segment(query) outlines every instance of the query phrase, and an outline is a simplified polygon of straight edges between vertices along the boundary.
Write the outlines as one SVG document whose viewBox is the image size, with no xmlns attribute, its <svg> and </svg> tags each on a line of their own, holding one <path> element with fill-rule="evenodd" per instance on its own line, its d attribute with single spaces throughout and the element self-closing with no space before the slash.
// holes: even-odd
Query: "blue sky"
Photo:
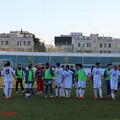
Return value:
<svg viewBox="0 0 120 120">
<path fill-rule="evenodd" d="M 120 0 L 1 0 L 0 5 L 0 33 L 12 31 L 10 30 L 20 30 L 21 28 L 24 30 L 29 31 L 36 34 L 36 36 L 41 38 L 44 42 L 45 40 L 47 44 L 54 39 L 54 36 L 64 34 L 68 34 L 71 32 L 83 32 L 84 35 L 89 35 L 92 33 L 97 33 L 101 35 L 117 37 L 120 37 Z"/>
</svg>

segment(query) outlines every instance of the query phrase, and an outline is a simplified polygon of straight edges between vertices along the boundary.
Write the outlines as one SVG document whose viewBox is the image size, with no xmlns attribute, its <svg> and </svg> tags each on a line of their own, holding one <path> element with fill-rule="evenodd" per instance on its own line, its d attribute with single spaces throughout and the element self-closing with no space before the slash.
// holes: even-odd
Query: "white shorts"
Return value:
<svg viewBox="0 0 120 120">
<path fill-rule="evenodd" d="M 60 87 L 62 86 L 62 80 L 56 80 L 55 82 L 55 86 Z"/>
<path fill-rule="evenodd" d="M 93 79 L 93 88 L 102 88 L 102 83 L 101 79 Z"/>
<path fill-rule="evenodd" d="M 32 87 L 32 83 L 25 83 L 25 88 L 31 89 Z"/>
<path fill-rule="evenodd" d="M 13 88 L 13 84 L 12 81 L 10 82 L 6 82 L 4 83 L 5 87 L 5 89 L 12 89 Z"/>
<path fill-rule="evenodd" d="M 64 88 L 72 89 L 72 81 L 65 81 L 64 84 Z"/>
<path fill-rule="evenodd" d="M 86 88 L 86 81 L 80 81 L 79 79 L 78 84 L 78 88 Z"/>
<path fill-rule="evenodd" d="M 110 80 L 111 90 L 118 90 L 118 80 Z"/>
<path fill-rule="evenodd" d="M 78 82 L 73 83 L 75 84 L 75 87 L 77 90 L 78 86 Z"/>
</svg>

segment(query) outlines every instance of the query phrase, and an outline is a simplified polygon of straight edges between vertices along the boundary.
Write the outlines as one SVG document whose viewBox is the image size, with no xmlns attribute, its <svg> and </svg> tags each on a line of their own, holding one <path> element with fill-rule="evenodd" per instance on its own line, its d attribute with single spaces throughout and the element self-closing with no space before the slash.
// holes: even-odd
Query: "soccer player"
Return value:
<svg viewBox="0 0 120 120">
<path fill-rule="evenodd" d="M 61 67 L 60 68 L 60 63 L 56 63 L 57 68 L 56 69 L 56 74 L 55 87 L 55 97 L 58 97 L 58 90 L 59 92 L 59 97 L 63 96 L 62 95 L 62 84 L 63 86 L 62 81 L 62 77 L 63 71 Z"/>
<path fill-rule="evenodd" d="M 73 76 L 72 79 L 72 83 L 74 86 L 74 80 L 75 70 L 73 64 L 72 66 L 71 64 L 70 69 L 74 74 L 71 76 Z"/>
<path fill-rule="evenodd" d="M 74 81 L 76 92 L 76 96 L 77 98 L 79 93 L 78 88 L 78 78 L 77 73 L 79 70 L 79 64 L 74 65 L 76 66 L 75 75 L 75 81 Z"/>
<path fill-rule="evenodd" d="M 104 71 L 104 77 L 106 81 L 107 94 L 108 98 L 109 98 L 111 94 L 110 81 L 110 72 L 112 65 L 110 64 L 108 64 L 108 68 Z"/>
<path fill-rule="evenodd" d="M 45 98 L 49 97 L 48 96 L 48 86 L 50 88 L 51 96 L 50 96 L 52 99 L 53 95 L 52 82 L 54 74 L 54 73 L 52 69 L 53 68 L 49 66 L 49 63 L 46 63 L 46 67 L 44 76 L 45 84 Z"/>
<path fill-rule="evenodd" d="M 4 79 L 5 91 L 5 99 L 10 99 L 12 94 L 12 90 L 13 84 L 12 85 L 13 77 L 16 79 L 15 75 L 14 74 L 13 70 L 10 66 L 10 62 L 8 61 L 4 69 L 3 70 Z"/>
<path fill-rule="evenodd" d="M 18 64 L 18 68 L 15 70 L 16 80 L 17 78 L 16 85 L 16 93 L 18 93 L 18 87 L 19 83 L 20 83 L 22 94 L 24 92 L 23 85 L 24 75 L 23 71 L 24 72 L 22 68 L 22 65 L 20 64 Z"/>
<path fill-rule="evenodd" d="M 118 80 L 118 90 L 120 86 L 120 77 Z M 120 64 L 118 67 L 119 73 L 120 71 Z"/>
<path fill-rule="evenodd" d="M 44 89 L 44 79 L 43 81 L 44 72 L 42 68 L 42 65 L 38 65 L 40 66 L 37 66 L 37 71 L 36 69 L 35 75 L 37 83 L 37 93 L 39 94 L 43 93 Z"/>
<path fill-rule="evenodd" d="M 114 69 L 110 70 L 110 78 L 111 92 L 111 96 L 113 100 L 115 100 L 115 96 L 116 92 L 118 89 L 118 80 L 120 76 L 120 73 L 118 69 L 117 65 L 114 65 Z"/>
<path fill-rule="evenodd" d="M 63 73 L 63 78 L 62 83 L 66 84 L 65 85 L 66 97 L 66 98 L 70 98 L 70 95 L 72 87 L 72 77 L 73 73 L 70 69 L 69 71 L 69 65 L 66 65 L 66 69 Z"/>
<path fill-rule="evenodd" d="M 25 96 L 26 98 L 30 98 L 31 96 L 30 92 L 32 92 L 32 84 L 34 77 L 33 79 L 34 75 L 34 72 L 32 68 L 32 64 L 31 63 L 28 67 L 27 71 L 26 69 L 25 82 L 26 93 Z"/>
<path fill-rule="evenodd" d="M 97 99 L 97 90 L 99 90 L 100 99 L 103 99 L 102 92 L 102 78 L 103 74 L 102 73 L 102 69 L 100 67 L 100 63 L 98 62 L 97 61 L 96 66 L 92 71 L 93 81 L 93 85 L 94 91 L 95 99 Z"/>
<path fill-rule="evenodd" d="M 62 96 L 65 97 L 65 87 L 63 82 L 62 84 L 62 88 L 61 86 L 62 90 Z M 61 66 L 62 70 L 62 74 L 65 70 L 65 66 L 63 65 Z"/>
<path fill-rule="evenodd" d="M 79 95 L 80 100 L 81 99 L 84 99 L 84 95 L 85 91 L 87 78 L 88 74 L 84 69 L 83 71 L 83 67 L 81 63 L 79 66 L 80 68 L 76 73 L 76 74 L 78 78 L 77 77 L 78 81 L 78 89 L 80 97 Z"/>
</svg>

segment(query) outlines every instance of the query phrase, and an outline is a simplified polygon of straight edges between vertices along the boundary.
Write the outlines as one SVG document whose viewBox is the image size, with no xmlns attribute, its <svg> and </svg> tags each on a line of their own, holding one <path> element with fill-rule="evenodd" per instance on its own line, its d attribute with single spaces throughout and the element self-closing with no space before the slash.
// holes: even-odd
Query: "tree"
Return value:
<svg viewBox="0 0 120 120">
<path fill-rule="evenodd" d="M 46 52 L 46 48 L 44 42 L 41 42 L 39 38 L 37 38 L 34 36 L 33 35 L 34 47 L 34 52 Z"/>
</svg>

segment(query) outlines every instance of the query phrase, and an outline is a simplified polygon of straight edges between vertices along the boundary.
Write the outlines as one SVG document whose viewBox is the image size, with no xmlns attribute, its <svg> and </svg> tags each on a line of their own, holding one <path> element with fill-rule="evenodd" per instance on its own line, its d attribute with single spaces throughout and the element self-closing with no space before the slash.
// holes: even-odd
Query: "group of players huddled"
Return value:
<svg viewBox="0 0 120 120">
<path fill-rule="evenodd" d="M 10 67 L 10 62 L 8 61 L 5 65 L 3 69 L 4 83 L 4 89 L 5 99 L 10 99 L 12 94 L 13 82 L 13 76 L 16 81 L 16 93 L 18 93 L 18 88 L 19 82 L 21 87 L 21 92 L 24 94 L 25 98 L 31 98 L 31 96 L 35 96 L 35 91 L 33 88 L 34 83 L 36 82 L 37 86 L 37 94 L 45 94 L 45 98 L 49 97 L 62 98 L 60 97 L 70 98 L 72 87 L 75 86 L 76 94 L 76 98 L 83 99 L 85 98 L 85 94 L 86 82 L 88 81 L 92 81 L 93 85 L 94 93 L 94 99 L 98 99 L 98 95 L 97 93 L 99 90 L 99 99 L 103 99 L 102 90 L 102 79 L 106 80 L 106 84 L 107 96 L 108 98 L 112 98 L 114 101 L 120 84 L 119 82 L 120 72 L 120 66 L 114 65 L 112 68 L 112 64 L 108 64 L 108 68 L 107 69 L 103 71 L 104 70 L 100 68 L 100 63 L 96 63 L 96 67 L 92 68 L 90 73 L 83 68 L 82 64 L 76 64 L 75 67 L 67 65 L 66 66 L 62 65 L 61 67 L 60 63 L 57 63 L 53 66 L 48 63 L 44 64 L 41 64 L 34 67 L 33 66 L 32 64 L 29 64 L 27 68 L 23 69 L 21 64 L 18 64 L 18 66 L 14 71 L 12 67 Z M 23 80 L 25 84 L 23 88 Z M 55 89 L 53 89 L 53 86 L 55 86 Z M 49 93 L 49 89 L 50 91 L 50 96 Z M 55 90 L 55 92 L 52 91 Z"/>
</svg>

